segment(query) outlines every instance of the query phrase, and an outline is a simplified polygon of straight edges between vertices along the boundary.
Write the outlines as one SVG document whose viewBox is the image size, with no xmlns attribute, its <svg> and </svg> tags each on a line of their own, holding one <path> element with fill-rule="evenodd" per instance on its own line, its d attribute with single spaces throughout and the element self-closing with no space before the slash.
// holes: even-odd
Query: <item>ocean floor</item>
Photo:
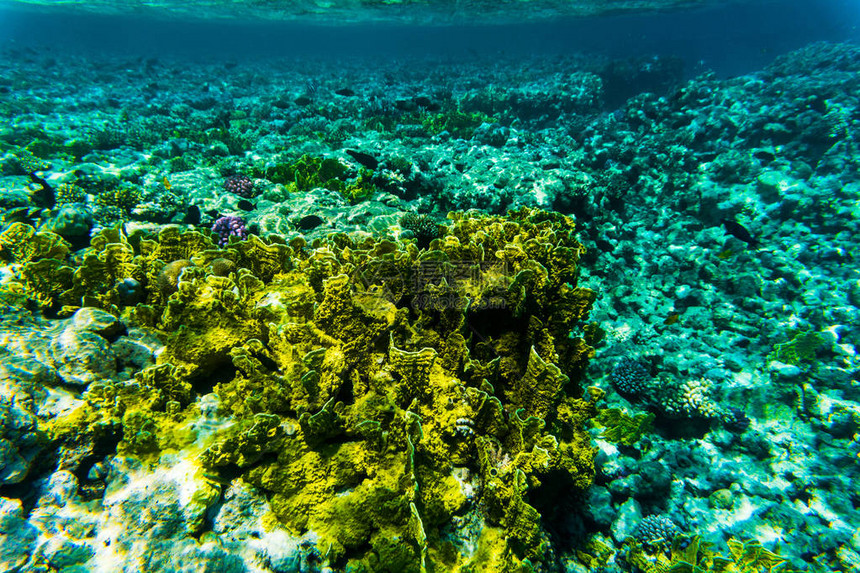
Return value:
<svg viewBox="0 0 860 573">
<path fill-rule="evenodd" d="M 668 58 L 613 60 L 585 56 L 515 59 L 185 61 L 7 49 L 0 62 L 0 188 L 0 304 L 0 571 L 634 571 L 682 563 L 717 572 L 721 555 L 738 571 L 860 571 L 860 266 L 860 48 L 821 42 L 782 56 L 758 73 L 724 80 L 706 72 L 686 80 L 682 62 Z"/>
</svg>

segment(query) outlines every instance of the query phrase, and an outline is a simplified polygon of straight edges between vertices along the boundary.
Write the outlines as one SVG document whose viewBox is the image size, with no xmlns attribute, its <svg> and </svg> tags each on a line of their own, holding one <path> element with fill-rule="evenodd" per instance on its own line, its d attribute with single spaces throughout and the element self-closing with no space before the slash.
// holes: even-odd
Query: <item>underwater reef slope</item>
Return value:
<svg viewBox="0 0 860 573">
<path fill-rule="evenodd" d="M 856 265 L 860 227 L 860 50 L 854 45 L 818 43 L 779 57 L 761 72 L 723 80 L 708 71 L 686 80 L 681 60 L 661 56 L 619 60 L 581 55 L 546 58 L 406 61 L 342 60 L 205 61 L 8 48 L 0 65 L 0 188 L 0 571 L 506 571 L 851 571 L 860 569 L 860 358 L 860 280 Z"/>
</svg>

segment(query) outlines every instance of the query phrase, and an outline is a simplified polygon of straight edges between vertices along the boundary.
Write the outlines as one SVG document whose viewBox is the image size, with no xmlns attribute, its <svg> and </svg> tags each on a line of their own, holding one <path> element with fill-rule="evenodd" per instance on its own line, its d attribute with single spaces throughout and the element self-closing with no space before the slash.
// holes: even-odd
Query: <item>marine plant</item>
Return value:
<svg viewBox="0 0 860 573">
<path fill-rule="evenodd" d="M 335 158 L 322 158 L 303 155 L 291 163 L 279 163 L 272 165 L 255 167 L 253 175 L 256 178 L 264 178 L 275 183 L 284 184 L 290 191 L 307 191 L 320 187 L 343 193 L 346 187 L 345 178 L 348 167 Z"/>
<path fill-rule="evenodd" d="M 188 424 L 197 414 L 193 395 L 208 383 L 234 424 L 204 442 L 199 462 L 218 482 L 240 478 L 266 492 L 279 525 L 293 532 L 314 531 L 325 563 L 355 571 L 485 570 L 516 571 L 552 565 L 546 510 L 584 490 L 592 482 L 594 452 L 583 426 L 595 413 L 596 391 L 583 391 L 578 382 L 593 351 L 582 339 L 569 334 L 586 320 L 596 293 L 576 286 L 581 245 L 574 238 L 572 220 L 557 214 L 522 209 L 503 217 L 465 213 L 451 214 L 451 227 L 422 250 L 412 243 L 335 235 L 309 243 L 253 236 L 218 248 L 209 236 L 168 226 L 156 235 L 130 241 L 119 228 L 101 230 L 85 253 L 73 259 L 49 246 L 54 243 L 24 225 L 14 231 L 41 246 L 15 250 L 24 267 L 46 260 L 57 261 L 45 284 L 30 289 L 50 295 L 69 314 L 80 306 L 95 306 L 121 317 L 126 325 L 148 329 L 165 343 L 154 365 L 134 373 L 135 384 L 92 383 L 85 406 L 53 424 L 54 439 L 122 426 L 121 452 L 146 458 L 192 441 Z M 442 534 L 456 523 L 475 523 L 475 545 Z M 127 295 L 129 283 L 140 289 L 133 304 Z"/>
<path fill-rule="evenodd" d="M 813 359 L 817 350 L 827 341 L 820 333 L 811 330 L 804 332 L 797 332 L 790 341 L 775 344 L 773 352 L 767 357 L 771 360 L 775 360 L 786 364 L 797 365 L 803 361 Z"/>
<path fill-rule="evenodd" d="M 368 131 L 389 132 L 394 130 L 398 122 L 396 117 L 389 115 L 372 115 L 362 120 L 362 128 Z"/>
<path fill-rule="evenodd" d="M 230 127 L 217 127 L 205 131 L 201 138 L 202 142 L 209 145 L 222 144 L 226 149 L 230 155 L 240 155 L 253 148 L 258 137 L 254 131 L 231 125 Z"/>
<path fill-rule="evenodd" d="M 632 446 L 650 429 L 655 417 L 654 413 L 639 413 L 631 416 L 626 411 L 616 408 L 599 409 L 594 423 L 603 428 L 602 436 L 612 442 L 626 446 Z"/>
<path fill-rule="evenodd" d="M 426 248 L 432 240 L 439 238 L 442 231 L 438 222 L 432 217 L 426 214 L 419 214 L 414 212 L 410 212 L 403 215 L 400 219 L 399 224 L 406 231 L 408 231 L 415 240 L 419 248 Z"/>
<path fill-rule="evenodd" d="M 87 142 L 90 148 L 97 150 L 110 150 L 118 148 L 126 144 L 126 133 L 124 129 L 116 125 L 105 124 L 100 127 L 90 129 L 88 135 Z"/>
<path fill-rule="evenodd" d="M 345 189 L 341 192 L 350 204 L 354 205 L 369 199 L 378 191 L 373 179 L 375 173 L 369 169 L 362 168 L 359 173 L 358 177 L 353 181 L 346 185 Z"/>
<path fill-rule="evenodd" d="M 470 113 L 463 112 L 458 109 L 452 109 L 447 111 L 427 116 L 423 121 L 423 126 L 431 135 L 435 135 L 443 131 L 447 131 L 456 137 L 464 139 L 471 138 L 476 128 L 485 123 L 494 123 L 498 120 L 479 111 L 470 112 Z"/>
<path fill-rule="evenodd" d="M 168 160 L 168 169 L 170 173 L 180 173 L 189 171 L 194 168 L 194 163 L 190 161 L 186 156 L 182 155 L 177 157 L 174 157 Z"/>
</svg>

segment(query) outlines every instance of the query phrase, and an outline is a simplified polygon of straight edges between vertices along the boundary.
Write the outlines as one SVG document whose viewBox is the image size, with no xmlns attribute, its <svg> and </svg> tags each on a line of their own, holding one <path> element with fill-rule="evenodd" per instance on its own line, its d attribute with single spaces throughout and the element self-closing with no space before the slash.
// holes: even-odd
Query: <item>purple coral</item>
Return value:
<svg viewBox="0 0 860 573">
<path fill-rule="evenodd" d="M 223 247 L 228 244 L 230 236 L 238 237 L 241 240 L 245 240 L 248 235 L 245 223 L 241 218 L 235 216 L 227 215 L 219 218 L 212 224 L 211 231 L 219 235 L 218 246 Z"/>
<path fill-rule="evenodd" d="M 244 197 L 249 198 L 254 197 L 254 181 L 247 176 L 242 174 L 239 174 L 228 177 L 225 181 L 223 186 L 225 191 Z"/>
</svg>

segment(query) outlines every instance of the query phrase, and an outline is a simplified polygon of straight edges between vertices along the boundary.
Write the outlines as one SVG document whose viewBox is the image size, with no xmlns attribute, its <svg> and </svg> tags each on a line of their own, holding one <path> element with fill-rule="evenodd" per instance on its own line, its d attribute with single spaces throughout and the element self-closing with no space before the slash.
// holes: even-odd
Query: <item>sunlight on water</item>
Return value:
<svg viewBox="0 0 860 573">
<path fill-rule="evenodd" d="M 729 3 L 713 0 L 617 0 L 610 2 L 603 0 L 574 1 L 554 0 L 525 0 L 502 2 L 495 0 L 461 0 L 454 2 L 438 2 L 423 0 L 266 0 L 258 1 L 236 0 L 231 1 L 197 0 L 141 0 L 134 2 L 102 0 L 4 0 L 0 5 L 33 7 L 51 9 L 61 8 L 100 14 L 135 14 L 173 18 L 234 19 L 255 19 L 299 21 L 338 24 L 362 22 L 387 22 L 439 24 L 511 23 L 561 17 L 576 17 L 679 9 Z"/>
</svg>

